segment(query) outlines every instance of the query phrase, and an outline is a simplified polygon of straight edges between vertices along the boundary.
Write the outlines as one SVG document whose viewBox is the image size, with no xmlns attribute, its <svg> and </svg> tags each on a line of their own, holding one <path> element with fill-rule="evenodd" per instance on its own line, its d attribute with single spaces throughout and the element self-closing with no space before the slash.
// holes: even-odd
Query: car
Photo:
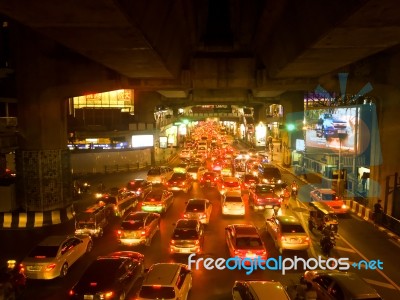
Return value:
<svg viewBox="0 0 400 300">
<path fill-rule="evenodd" d="M 111 299 L 109 300 L 125 299 L 127 295 L 132 288 L 144 274 L 144 255 L 140 253 L 131 251 L 121 251 L 111 253 L 105 256 L 99 256 L 93 261 L 84 272 L 78 282 L 69 290 L 69 299 Z"/>
<path fill-rule="evenodd" d="M 173 171 L 170 167 L 166 166 L 161 166 L 159 167 L 153 167 L 148 171 L 147 176 L 147 181 L 148 181 L 154 184 L 163 184 L 170 179 L 173 173 Z"/>
<path fill-rule="evenodd" d="M 173 168 L 174 173 L 186 173 L 188 168 L 189 167 L 187 163 L 181 163 L 179 164 Z"/>
<path fill-rule="evenodd" d="M 257 228 L 253 225 L 247 224 L 234 224 L 228 225 L 225 229 L 225 239 L 228 249 L 230 257 L 238 257 L 241 259 L 249 258 L 254 259 L 258 257 L 265 260 L 267 259 L 267 250 L 262 240 Z"/>
<path fill-rule="evenodd" d="M 209 200 L 205 199 L 189 199 L 187 202 L 186 207 L 184 213 L 184 218 L 187 219 L 196 219 L 200 221 L 200 222 L 204 224 L 208 224 L 209 222 L 212 210 L 212 204 Z"/>
<path fill-rule="evenodd" d="M 257 184 L 249 189 L 249 206 L 255 210 L 263 210 L 267 208 L 272 208 L 275 206 L 281 206 L 282 201 L 281 192 L 281 188 L 274 185 L 266 184 Z"/>
<path fill-rule="evenodd" d="M 277 167 L 267 163 L 262 163 L 258 165 L 258 173 L 259 179 L 261 183 L 274 184 L 281 184 L 283 183 L 281 173 L 279 169 Z"/>
<path fill-rule="evenodd" d="M 92 250 L 93 244 L 92 240 L 89 235 L 83 236 L 53 235 L 47 237 L 32 249 L 27 256 L 23 259 L 22 264 L 24 267 L 27 278 L 32 279 L 43 279 L 47 280 L 66 276 L 70 267 L 81 257 Z"/>
<path fill-rule="evenodd" d="M 247 281 L 241 280 L 239 281 L 235 281 L 234 285 L 232 289 L 232 300 L 245 300 L 249 299 L 266 300 L 271 300 L 269 299 L 278 300 L 290 300 L 290 297 L 281 283 L 276 281 L 251 280 Z"/>
<path fill-rule="evenodd" d="M 344 202 L 344 201 L 338 198 L 335 191 L 331 189 L 326 188 L 322 188 L 320 189 L 316 189 L 311 191 L 310 193 L 310 197 L 311 201 L 323 202 L 324 203 L 331 207 L 335 214 L 347 214 L 349 210 L 349 208 Z"/>
<path fill-rule="evenodd" d="M 232 177 L 233 173 L 233 170 L 231 166 L 229 165 L 230 166 L 226 166 L 222 169 L 221 170 L 221 176 L 226 177 Z"/>
<path fill-rule="evenodd" d="M 222 195 L 227 192 L 232 191 L 242 192 L 241 191 L 241 180 L 236 177 L 223 177 L 223 178 L 220 183 L 219 181 L 218 188 L 221 195 Z"/>
<path fill-rule="evenodd" d="M 243 200 L 242 196 L 240 192 L 228 192 L 223 195 L 222 200 L 221 206 L 222 208 L 222 214 L 225 215 L 237 215 L 244 216 L 245 214 L 245 204 Z"/>
<path fill-rule="evenodd" d="M 306 271 L 303 278 L 307 284 L 307 282 L 312 284 L 312 288 L 317 291 L 317 299 L 326 300 L 337 300 L 335 299 L 346 300 L 361 299 L 380 300 L 384 299 L 372 287 L 356 274 L 351 272 L 346 272 L 334 270 L 315 270 L 313 271 Z"/>
<path fill-rule="evenodd" d="M 141 209 L 143 211 L 152 212 L 165 213 L 169 207 L 173 204 L 174 197 L 173 193 L 167 190 L 163 189 L 157 189 L 151 191 L 142 202 Z"/>
<path fill-rule="evenodd" d="M 137 196 L 141 199 L 144 199 L 147 194 L 152 190 L 152 183 L 144 179 L 135 179 L 130 181 L 129 181 L 126 187 L 127 190 L 133 192 L 135 192 Z"/>
<path fill-rule="evenodd" d="M 156 213 L 145 212 L 141 211 L 135 211 L 137 212 L 132 212 L 123 219 L 117 232 L 118 242 L 123 245 L 127 245 L 132 246 L 142 244 L 144 244 L 149 247 L 154 236 L 160 228 L 160 215 Z"/>
<path fill-rule="evenodd" d="M 204 172 L 202 176 L 199 181 L 200 185 L 200 187 L 217 187 L 218 183 L 221 179 L 220 175 L 216 172 Z"/>
<path fill-rule="evenodd" d="M 243 189 L 248 189 L 255 186 L 255 185 L 259 183 L 259 180 L 257 176 L 249 174 L 245 174 L 242 179 Z"/>
<path fill-rule="evenodd" d="M 201 253 L 203 248 L 204 238 L 204 233 L 203 224 L 199 220 L 193 219 L 179 219 L 176 223 L 170 242 L 170 253 Z"/>
<path fill-rule="evenodd" d="M 192 274 L 187 265 L 176 263 L 158 263 L 152 265 L 146 274 L 136 299 L 140 300 L 155 299 L 171 299 L 175 300 L 182 299 L 188 299 L 188 295 L 192 287 Z"/>
<path fill-rule="evenodd" d="M 207 157 L 207 153 L 198 153 L 194 155 L 191 161 L 193 160 L 193 161 L 202 165 L 204 165 L 206 163 Z"/>
<path fill-rule="evenodd" d="M 266 220 L 266 227 L 267 231 L 270 235 L 273 240 L 276 247 L 281 254 L 285 250 L 306 250 L 310 248 L 310 238 L 299 220 L 295 216 L 285 215 L 275 216 Z"/>
<path fill-rule="evenodd" d="M 195 181 L 202 177 L 202 175 L 208 170 L 205 167 L 196 165 L 192 165 L 188 168 L 187 173 L 189 173 Z"/>
<path fill-rule="evenodd" d="M 212 163 L 212 170 L 215 171 L 219 171 L 219 172 L 223 169 L 225 164 L 223 160 L 218 159 L 216 160 Z"/>
<path fill-rule="evenodd" d="M 165 184 L 169 192 L 170 191 L 183 191 L 184 193 L 188 193 L 188 191 L 192 189 L 193 185 L 193 179 L 191 175 L 187 173 L 174 173 L 170 179 Z"/>
<path fill-rule="evenodd" d="M 190 160 L 190 159 L 192 156 L 192 151 L 188 149 L 183 149 L 180 153 L 179 155 L 180 159 L 186 160 Z"/>
</svg>

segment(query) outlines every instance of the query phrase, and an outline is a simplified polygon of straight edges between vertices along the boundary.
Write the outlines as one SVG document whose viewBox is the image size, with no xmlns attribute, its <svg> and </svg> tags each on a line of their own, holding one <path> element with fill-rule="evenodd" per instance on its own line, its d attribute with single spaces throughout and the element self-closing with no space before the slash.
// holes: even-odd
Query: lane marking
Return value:
<svg viewBox="0 0 400 300">
<path fill-rule="evenodd" d="M 396 289 L 393 285 L 383 282 L 370 279 L 364 278 L 363 278 L 367 283 L 378 286 L 383 287 L 390 289 Z"/>
<path fill-rule="evenodd" d="M 382 271 L 378 269 L 374 270 L 377 272 L 389 282 L 393 287 L 399 291 L 400 291 L 400 287 L 392 280 Z M 342 240 L 351 248 L 364 260 L 369 262 L 370 260 L 366 258 L 363 254 L 354 247 L 342 236 L 341 235 Z"/>
<path fill-rule="evenodd" d="M 352 253 L 356 253 L 356 251 L 352 250 L 354 249 L 348 248 L 337 246 L 336 246 L 333 248 L 339 250 Z"/>
</svg>

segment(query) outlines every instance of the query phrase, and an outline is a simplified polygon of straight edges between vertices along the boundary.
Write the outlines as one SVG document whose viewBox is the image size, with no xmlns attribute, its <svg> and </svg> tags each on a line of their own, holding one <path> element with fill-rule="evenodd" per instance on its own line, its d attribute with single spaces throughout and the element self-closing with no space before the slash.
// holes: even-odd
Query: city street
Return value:
<svg viewBox="0 0 400 300">
<path fill-rule="evenodd" d="M 246 217 L 222 217 L 221 213 L 220 196 L 217 190 L 212 188 L 201 189 L 196 181 L 193 189 L 187 194 L 176 192 L 173 206 L 162 216 L 160 233 L 157 233 L 150 247 L 141 246 L 137 247 L 121 246 L 117 244 L 116 233 L 119 222 L 118 218 L 108 226 L 104 236 L 95 240 L 94 250 L 82 258 L 71 267 L 68 274 L 65 278 L 48 281 L 29 281 L 23 298 L 48 300 L 55 299 L 67 299 L 69 290 L 79 278 L 90 262 L 100 255 L 104 255 L 117 250 L 132 250 L 141 252 L 145 255 L 146 267 L 150 267 L 153 263 L 177 261 L 187 264 L 187 256 L 170 256 L 168 249 L 168 245 L 176 220 L 182 218 L 186 200 L 190 198 L 206 198 L 211 200 L 213 206 L 210 224 L 206 227 L 204 251 L 199 257 L 227 258 L 228 254 L 224 234 L 225 227 L 230 224 L 239 223 L 249 223 L 257 226 L 267 247 L 268 257 L 278 257 L 279 253 L 275 247 L 271 237 L 265 232 L 265 221 L 262 213 L 251 211 L 247 204 L 248 196 L 245 192 L 246 210 Z M 383 271 L 369 270 L 362 268 L 356 271 L 352 266 L 349 271 L 357 272 L 368 282 L 386 299 L 399 299 L 400 295 L 399 287 L 395 284 L 400 282 L 400 263 L 397 257 L 399 246 L 391 242 L 370 224 L 352 215 L 339 219 L 339 235 L 336 248 L 333 250 L 332 257 L 348 257 L 350 262 L 356 262 L 362 259 L 375 260 L 380 259 L 383 263 Z M 243 280 L 256 279 L 280 281 L 283 285 L 290 286 L 299 282 L 303 270 L 289 271 L 284 275 L 279 271 L 262 271 L 258 270 L 247 276 L 244 270 L 239 271 L 221 270 L 208 270 L 202 269 L 193 271 L 193 287 L 191 292 L 190 299 L 231 299 L 231 289 L 235 280 Z M 0 231 L 0 239 L 3 243 L 1 254 L 2 263 L 5 259 L 22 259 L 34 245 L 44 237 L 51 234 L 72 234 L 75 225 L 71 222 L 63 225 L 34 230 L 20 230 Z M 92 188 L 101 180 L 108 188 L 115 186 L 124 187 L 132 178 L 145 178 L 146 171 L 131 173 L 111 174 L 92 181 Z M 312 241 L 312 247 L 307 253 L 297 252 L 285 252 L 283 257 L 292 257 L 296 255 L 305 258 L 322 255 L 319 249 L 319 242 L 320 234 L 315 231 L 310 234 Z M 286 213 L 294 213 L 303 221 L 303 225 L 307 230 L 307 205 L 297 201 L 291 200 L 290 207 Z M 93 194 L 89 194 L 75 204 L 79 211 L 95 201 Z M 308 202 L 310 187 L 302 184 L 299 196 L 300 200 Z M 296 178 L 287 171 L 282 171 L 283 178 L 287 183 L 292 181 Z M 132 290 L 127 299 L 133 299 L 140 285 L 139 283 Z M 178 164 L 178 158 L 170 163 Z"/>
</svg>

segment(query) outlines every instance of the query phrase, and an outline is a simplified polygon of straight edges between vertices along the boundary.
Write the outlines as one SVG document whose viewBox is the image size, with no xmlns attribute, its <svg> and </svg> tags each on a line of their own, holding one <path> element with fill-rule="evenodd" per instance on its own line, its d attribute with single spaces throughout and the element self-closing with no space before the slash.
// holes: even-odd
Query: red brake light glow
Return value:
<svg viewBox="0 0 400 300">
<path fill-rule="evenodd" d="M 49 271 L 53 270 L 56 266 L 56 264 L 54 263 L 49 265 L 48 265 L 45 270 L 45 271 Z"/>
</svg>

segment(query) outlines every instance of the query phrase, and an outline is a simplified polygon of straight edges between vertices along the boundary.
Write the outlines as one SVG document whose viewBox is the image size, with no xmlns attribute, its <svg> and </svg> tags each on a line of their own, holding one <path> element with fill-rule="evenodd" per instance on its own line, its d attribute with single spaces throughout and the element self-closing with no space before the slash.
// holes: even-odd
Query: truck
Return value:
<svg viewBox="0 0 400 300">
<path fill-rule="evenodd" d="M 349 129 L 348 122 L 344 120 L 342 120 L 336 116 L 330 113 L 324 113 L 319 116 L 318 122 L 315 127 L 317 137 L 322 137 L 328 140 L 332 138 L 339 138 L 339 134 L 341 134 L 343 138 L 347 137 L 349 133 Z"/>
</svg>

